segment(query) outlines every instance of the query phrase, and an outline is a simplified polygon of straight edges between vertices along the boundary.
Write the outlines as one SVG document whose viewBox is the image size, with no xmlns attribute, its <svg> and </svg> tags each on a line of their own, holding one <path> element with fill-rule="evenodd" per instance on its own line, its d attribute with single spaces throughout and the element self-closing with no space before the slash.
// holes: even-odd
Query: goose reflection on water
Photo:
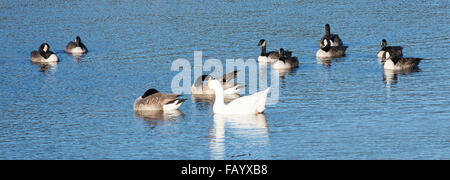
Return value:
<svg viewBox="0 0 450 180">
<path fill-rule="evenodd" d="M 419 69 L 410 69 L 398 70 L 394 70 L 384 69 L 383 75 L 382 78 L 384 83 L 385 83 L 387 88 L 390 88 L 391 86 L 392 85 L 397 84 L 398 80 L 398 75 L 407 75 L 411 74 L 415 72 L 419 72 L 421 70 Z"/>
<path fill-rule="evenodd" d="M 84 55 L 86 54 L 70 54 L 70 57 L 71 55 L 74 59 L 74 62 L 81 62 L 82 57 L 86 56 Z"/>
<path fill-rule="evenodd" d="M 180 111 L 178 110 L 173 110 L 175 111 L 170 111 L 166 112 L 162 111 L 135 111 L 134 113 L 136 117 L 141 118 L 148 122 L 148 123 L 153 125 L 157 125 L 165 121 L 176 121 L 181 117 L 185 115 Z"/>
<path fill-rule="evenodd" d="M 324 64 L 322 65 L 327 67 L 331 66 L 332 63 L 341 61 L 343 57 L 336 58 L 320 57 L 316 57 L 317 61 L 317 64 Z"/>
<path fill-rule="evenodd" d="M 263 159 L 268 157 L 258 157 L 258 154 L 262 154 L 267 155 L 269 150 L 268 146 L 269 144 L 268 128 L 265 114 L 245 115 L 226 115 L 214 114 L 214 127 L 211 132 L 210 143 L 210 151 L 211 159 L 228 159 L 232 158 L 251 159 Z M 233 147 L 242 147 L 242 149 L 237 149 Z"/>
<path fill-rule="evenodd" d="M 40 69 L 39 71 L 45 73 L 52 73 L 56 72 L 57 68 L 57 66 L 58 62 L 32 62 L 32 64 L 37 65 L 41 68 Z"/>
</svg>

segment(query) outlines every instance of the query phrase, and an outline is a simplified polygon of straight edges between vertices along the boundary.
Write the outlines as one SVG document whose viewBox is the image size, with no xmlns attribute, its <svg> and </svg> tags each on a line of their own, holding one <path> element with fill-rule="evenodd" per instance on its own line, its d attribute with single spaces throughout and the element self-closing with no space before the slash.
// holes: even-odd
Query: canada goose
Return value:
<svg viewBox="0 0 450 180">
<path fill-rule="evenodd" d="M 77 36 L 75 40 L 75 42 L 70 41 L 67 45 L 65 49 L 66 52 L 69 53 L 76 54 L 80 54 L 87 53 L 87 49 L 85 45 L 81 42 L 81 40 L 79 36 Z"/>
<path fill-rule="evenodd" d="M 136 99 L 134 103 L 134 110 L 137 111 L 154 110 L 158 110 L 169 111 L 178 109 L 186 99 L 179 99 L 177 98 L 181 95 L 173 94 L 164 94 L 159 92 L 155 89 L 148 89 L 144 94 Z"/>
<path fill-rule="evenodd" d="M 320 49 L 316 52 L 316 57 L 321 58 L 333 58 L 340 57 L 345 55 L 345 52 L 348 47 L 349 46 L 343 46 L 343 42 L 342 41 L 337 34 L 331 34 L 330 31 L 330 25 L 326 23 L 325 28 L 325 35 L 320 39 L 319 44 Z"/>
<path fill-rule="evenodd" d="M 39 51 L 32 51 L 30 57 L 31 55 L 31 61 L 34 62 L 58 62 L 58 57 L 51 51 L 50 50 L 50 46 L 46 43 L 42 43 L 44 44 L 41 44 L 38 50 Z"/>
<path fill-rule="evenodd" d="M 321 58 L 332 58 L 341 57 L 345 55 L 345 52 L 348 47 L 349 46 L 331 46 L 331 40 L 330 40 L 326 38 L 324 39 L 323 40 L 323 44 L 324 46 L 319 49 L 316 54 L 316 57 Z"/>
<path fill-rule="evenodd" d="M 258 62 L 274 62 L 278 60 L 279 60 L 280 56 L 279 51 L 271 51 L 267 53 L 266 52 L 266 41 L 263 39 L 261 39 L 258 44 L 258 46 L 262 46 L 262 50 L 260 56 L 258 58 Z M 285 56 L 290 57 L 292 53 L 292 51 L 285 51 Z"/>
<path fill-rule="evenodd" d="M 342 40 L 341 40 L 337 34 L 331 34 L 330 30 L 330 26 L 331 25 L 327 24 L 325 26 L 325 34 L 321 39 L 319 42 L 319 47 L 323 48 L 322 47 L 326 46 L 326 44 L 324 44 L 324 39 L 326 39 L 330 40 L 330 46 L 342 46 L 343 44 Z"/>
<path fill-rule="evenodd" d="M 238 70 L 225 74 L 221 77 L 217 78 L 218 81 L 222 82 L 222 85 L 224 92 L 225 95 L 237 95 L 241 88 L 238 84 L 233 82 L 233 80 L 237 78 L 237 76 Z M 208 88 L 208 81 L 214 79 L 210 76 L 208 75 L 202 75 L 195 81 L 191 88 L 191 93 L 194 95 L 214 95 L 214 91 L 213 90 Z"/>
<path fill-rule="evenodd" d="M 383 61 L 385 61 L 384 65 L 384 69 L 398 70 L 411 69 L 415 69 L 419 66 L 418 65 L 423 58 L 406 58 L 394 56 L 392 56 L 390 51 L 386 51 L 383 56 Z"/>
<path fill-rule="evenodd" d="M 400 57 L 402 57 L 403 56 L 402 51 L 403 48 L 400 46 L 387 46 L 387 41 L 384 39 L 383 38 L 381 45 L 381 50 L 378 52 L 377 57 L 381 59 L 386 51 L 390 51 L 392 53 L 391 56 Z"/>
<path fill-rule="evenodd" d="M 275 62 L 272 66 L 272 68 L 277 69 L 285 69 L 294 68 L 298 67 L 298 58 L 294 56 L 287 57 L 285 56 L 285 52 L 283 48 L 281 48 L 280 51 L 280 56 L 279 60 Z"/>
<path fill-rule="evenodd" d="M 213 89 L 215 92 L 215 99 L 213 107 L 213 112 L 216 114 L 260 114 L 265 110 L 265 106 L 267 98 L 268 92 L 271 88 L 267 88 L 266 90 L 250 95 L 238 98 L 234 100 L 227 104 L 224 103 L 223 89 L 221 83 L 216 80 L 210 80 L 208 83 L 209 88 Z"/>
</svg>

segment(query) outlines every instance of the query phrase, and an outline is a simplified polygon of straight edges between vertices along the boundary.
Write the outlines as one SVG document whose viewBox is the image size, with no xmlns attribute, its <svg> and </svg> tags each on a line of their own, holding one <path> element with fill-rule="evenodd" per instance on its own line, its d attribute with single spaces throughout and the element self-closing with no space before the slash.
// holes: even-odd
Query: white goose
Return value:
<svg viewBox="0 0 450 180">
<path fill-rule="evenodd" d="M 213 110 L 215 114 L 259 114 L 264 112 L 268 93 L 271 88 L 267 88 L 266 90 L 250 95 L 239 98 L 234 100 L 227 104 L 224 103 L 224 94 L 222 86 L 217 80 L 210 80 L 208 83 L 209 88 L 215 90 L 215 101 L 213 106 Z"/>
</svg>

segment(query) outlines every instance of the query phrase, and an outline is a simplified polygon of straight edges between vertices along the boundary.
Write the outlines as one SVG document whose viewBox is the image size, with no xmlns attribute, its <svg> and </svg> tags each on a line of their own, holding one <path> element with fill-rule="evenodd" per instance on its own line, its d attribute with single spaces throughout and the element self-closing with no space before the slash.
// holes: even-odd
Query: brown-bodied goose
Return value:
<svg viewBox="0 0 450 180">
<path fill-rule="evenodd" d="M 85 45 L 81 42 L 81 40 L 79 36 L 77 36 L 75 40 L 75 42 L 70 41 L 66 46 L 65 50 L 67 53 L 76 54 L 80 54 L 87 53 L 87 49 Z"/>
<path fill-rule="evenodd" d="M 50 51 L 50 46 L 46 43 L 42 43 L 44 44 L 41 44 L 38 50 L 39 51 L 32 51 L 30 57 L 31 55 L 31 61 L 34 62 L 43 62 L 41 63 L 50 62 L 58 62 L 58 58 L 54 52 Z"/>
<path fill-rule="evenodd" d="M 420 62 L 423 58 L 406 58 L 394 56 L 390 55 L 393 54 L 393 53 L 389 51 L 386 51 L 383 56 L 383 61 L 385 61 L 384 65 L 384 69 L 397 70 L 403 70 L 414 69 L 418 68 L 418 66 Z"/>
<path fill-rule="evenodd" d="M 392 56 L 401 57 L 403 56 L 402 51 L 403 47 L 399 46 L 387 46 L 387 42 L 384 38 L 381 43 L 381 50 L 377 53 L 377 57 L 381 59 L 386 51 L 390 51 L 391 53 L 390 55 Z"/>
<path fill-rule="evenodd" d="M 348 47 L 349 46 L 343 46 L 343 42 L 342 41 L 337 34 L 331 34 L 330 31 L 330 25 L 326 23 L 325 28 L 325 35 L 320 39 L 319 44 L 320 49 L 316 52 L 316 57 L 321 58 L 332 58 L 341 57 L 345 55 L 345 52 Z"/>
<path fill-rule="evenodd" d="M 182 104 L 185 100 L 186 99 L 179 99 L 177 98 L 181 95 L 173 94 L 164 94 L 159 92 L 155 89 L 148 89 L 144 94 L 136 99 L 134 103 L 134 110 L 137 111 L 145 111 L 149 110 L 152 111 L 157 110 L 170 111 L 178 109 Z"/>
<path fill-rule="evenodd" d="M 275 62 L 280 59 L 280 55 L 279 51 L 274 51 L 266 52 L 266 45 L 267 45 L 265 40 L 263 39 L 261 39 L 257 45 L 262 47 L 262 50 L 260 55 L 258 58 L 258 62 Z M 290 57 L 292 53 L 292 51 L 285 51 L 285 55 L 286 57 Z"/>
<path fill-rule="evenodd" d="M 280 51 L 281 56 L 280 56 L 279 60 L 275 62 L 272 66 L 272 68 L 277 69 L 287 69 L 294 68 L 298 67 L 298 58 L 294 56 L 287 57 L 285 56 L 285 52 L 283 48 L 281 48 Z"/>
</svg>

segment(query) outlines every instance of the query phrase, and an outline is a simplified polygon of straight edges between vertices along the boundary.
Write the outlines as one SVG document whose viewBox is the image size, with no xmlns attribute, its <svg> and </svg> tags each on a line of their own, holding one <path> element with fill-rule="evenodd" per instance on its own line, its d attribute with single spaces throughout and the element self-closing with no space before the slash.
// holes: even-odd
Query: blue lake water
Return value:
<svg viewBox="0 0 450 180">
<path fill-rule="evenodd" d="M 17 1 L 5 0 L 0 2 L 0 34 L 1 40 L 0 67 L 0 159 L 450 159 L 450 63 L 448 47 L 450 43 L 450 5 L 449 1 L 278 1 L 220 1 L 210 0 L 189 2 L 179 1 L 135 1 L 131 2 L 113 1 Z M 179 72 L 171 70 L 172 61 L 182 57 L 193 63 L 194 51 L 202 51 L 204 60 L 214 58 L 224 62 L 229 58 L 256 59 L 261 52 L 257 44 L 263 37 L 268 43 L 268 50 L 276 50 L 281 47 L 293 51 L 299 58 L 299 68 L 286 74 L 280 81 L 280 96 L 277 104 L 269 105 L 262 116 L 217 116 L 212 111 L 212 102 L 195 100 L 189 95 L 183 95 L 187 100 L 180 108 L 178 113 L 160 114 L 142 117 L 133 112 L 133 101 L 149 88 L 155 88 L 162 92 L 171 93 L 171 79 Z M 404 56 L 425 58 L 419 65 L 419 72 L 386 74 L 376 57 L 383 37 L 391 45 L 402 45 Z M 319 40 L 324 33 L 323 26 L 327 23 L 331 24 L 331 31 L 339 35 L 348 49 L 345 57 L 323 62 L 315 58 Z M 30 62 L 30 52 L 37 49 L 42 42 L 48 42 L 61 61 L 55 66 L 40 66 Z M 64 53 L 65 45 L 79 35 L 90 52 L 80 59 Z"/>
</svg>

